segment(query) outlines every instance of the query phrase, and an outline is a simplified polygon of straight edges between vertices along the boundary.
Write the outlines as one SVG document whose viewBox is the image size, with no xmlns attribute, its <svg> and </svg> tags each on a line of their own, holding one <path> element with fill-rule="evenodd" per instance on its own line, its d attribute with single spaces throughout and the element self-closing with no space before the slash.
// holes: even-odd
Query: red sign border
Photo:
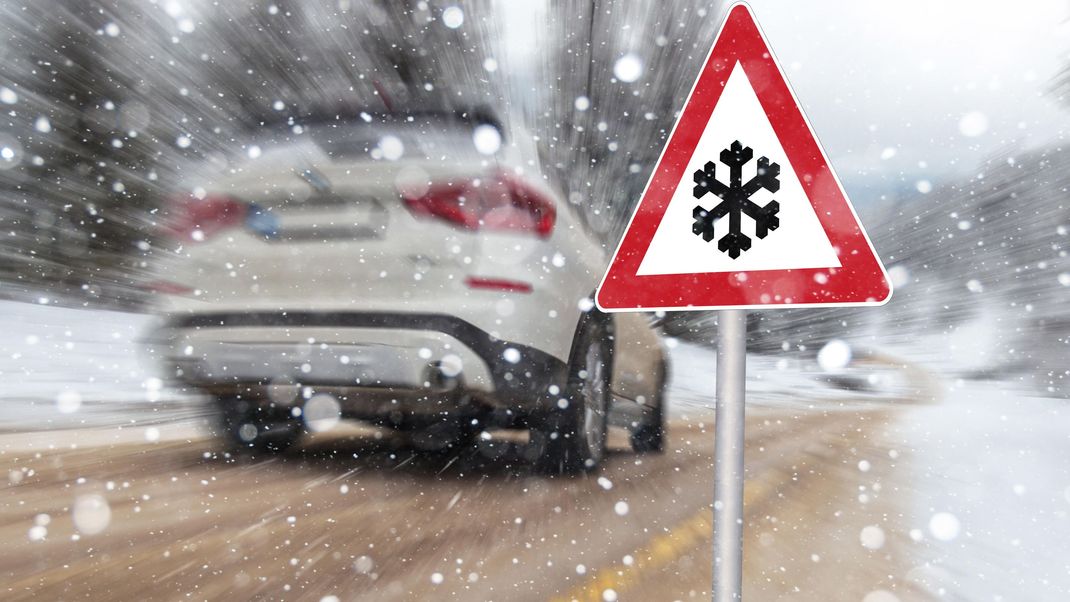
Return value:
<svg viewBox="0 0 1070 602">
<path fill-rule="evenodd" d="M 891 282 L 818 140 L 748 4 L 739 1 L 730 7 L 726 16 L 627 227 L 594 299 L 598 308 L 604 312 L 672 310 L 753 309 L 817 306 L 873 306 L 886 304 L 892 295 Z M 684 179 L 686 167 L 736 62 L 742 66 L 833 247 L 838 248 L 841 267 L 637 276 L 637 271 L 678 183 Z"/>
</svg>

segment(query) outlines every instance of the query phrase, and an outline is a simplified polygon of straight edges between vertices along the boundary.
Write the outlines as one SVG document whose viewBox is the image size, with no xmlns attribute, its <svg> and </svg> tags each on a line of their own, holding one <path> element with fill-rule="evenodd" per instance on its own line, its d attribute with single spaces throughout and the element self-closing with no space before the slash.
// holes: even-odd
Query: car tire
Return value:
<svg viewBox="0 0 1070 602">
<path fill-rule="evenodd" d="M 536 464 L 540 471 L 549 474 L 573 474 L 592 469 L 599 464 L 605 455 L 610 403 L 610 381 L 612 370 L 610 331 L 606 320 L 592 310 L 586 316 L 574 343 L 570 357 L 565 395 L 557 401 L 554 410 L 531 432 L 533 443 L 540 449 Z"/>
<path fill-rule="evenodd" d="M 633 450 L 637 453 L 663 453 L 665 445 L 665 428 L 661 418 L 661 410 L 659 407 L 656 411 L 659 417 L 648 423 L 640 425 L 638 429 L 631 434 L 631 443 Z"/>
<path fill-rule="evenodd" d="M 663 453 L 665 446 L 665 436 L 666 432 L 665 421 L 665 391 L 668 377 L 667 364 L 663 361 L 661 365 L 661 374 L 658 389 L 658 399 L 653 411 L 646 422 L 640 424 L 636 430 L 632 432 L 630 439 L 633 450 L 637 453 Z"/>
<path fill-rule="evenodd" d="M 302 423 L 283 409 L 261 406 L 247 400 L 232 398 L 218 399 L 219 411 L 219 433 L 229 451 L 245 453 L 281 453 L 296 443 L 303 433 Z"/>
</svg>

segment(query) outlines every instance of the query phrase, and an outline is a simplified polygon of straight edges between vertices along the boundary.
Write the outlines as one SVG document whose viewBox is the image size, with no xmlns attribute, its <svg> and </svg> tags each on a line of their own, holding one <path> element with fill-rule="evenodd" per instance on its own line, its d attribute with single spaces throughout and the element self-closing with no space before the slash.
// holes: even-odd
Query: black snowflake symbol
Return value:
<svg viewBox="0 0 1070 602">
<path fill-rule="evenodd" d="M 763 156 L 757 160 L 757 174 L 746 183 L 742 183 L 742 167 L 754 157 L 751 147 L 743 147 L 738 140 L 720 152 L 720 161 L 730 168 L 730 184 L 726 186 L 715 178 L 716 167 L 714 162 L 707 162 L 703 169 L 694 172 L 694 198 L 699 199 L 709 192 L 720 198 L 721 202 L 708 211 L 697 204 L 693 211 L 693 232 L 708 242 L 714 237 L 714 222 L 725 215 L 729 215 L 729 232 L 718 241 L 718 249 L 734 259 L 751 247 L 751 239 L 741 232 L 741 217 L 744 213 L 755 221 L 755 234 L 760 240 L 779 227 L 779 203 L 774 200 L 761 207 L 749 198 L 763 188 L 774 193 L 778 191 L 780 186 L 779 178 L 780 166 Z"/>
</svg>

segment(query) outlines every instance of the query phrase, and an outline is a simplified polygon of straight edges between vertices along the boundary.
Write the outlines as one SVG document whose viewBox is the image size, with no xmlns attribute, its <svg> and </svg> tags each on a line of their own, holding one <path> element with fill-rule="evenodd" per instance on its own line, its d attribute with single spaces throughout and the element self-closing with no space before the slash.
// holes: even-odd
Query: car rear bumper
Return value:
<svg viewBox="0 0 1070 602">
<path fill-rule="evenodd" d="M 313 392 L 337 396 L 346 415 L 366 419 L 390 413 L 407 415 L 467 410 L 497 412 L 518 419 L 551 407 L 564 387 L 568 371 L 562 360 L 532 347 L 497 339 L 463 319 L 443 314 L 371 312 L 256 311 L 252 312 L 216 312 L 169 316 L 149 339 L 162 347 L 158 352 L 179 382 L 219 396 L 240 394 L 276 403 L 298 403 Z"/>
</svg>

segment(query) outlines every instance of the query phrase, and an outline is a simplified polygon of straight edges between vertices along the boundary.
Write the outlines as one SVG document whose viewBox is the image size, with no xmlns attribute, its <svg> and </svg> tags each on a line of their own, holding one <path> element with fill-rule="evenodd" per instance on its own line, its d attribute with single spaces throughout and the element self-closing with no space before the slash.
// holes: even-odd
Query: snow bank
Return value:
<svg viewBox="0 0 1070 602">
<path fill-rule="evenodd" d="M 198 413 L 190 402 L 165 388 L 143 346 L 136 341 L 154 319 L 148 315 L 93 309 L 74 309 L 49 305 L 0 301 L 0 375 L 5 380 L 0 392 L 0 428 L 15 429 L 127 424 L 167 420 Z"/>
<path fill-rule="evenodd" d="M 804 359 L 795 354 L 787 352 L 780 355 L 749 354 L 747 361 L 747 402 L 749 407 L 790 407 L 809 408 L 821 405 L 826 408 L 852 407 L 859 403 L 886 402 L 901 398 L 911 389 L 896 367 L 867 361 L 856 361 L 839 370 L 825 370 L 814 360 Z M 670 412 L 677 416 L 691 412 L 713 411 L 716 383 L 716 350 L 689 343 L 669 339 L 671 371 L 668 393 Z"/>
</svg>

